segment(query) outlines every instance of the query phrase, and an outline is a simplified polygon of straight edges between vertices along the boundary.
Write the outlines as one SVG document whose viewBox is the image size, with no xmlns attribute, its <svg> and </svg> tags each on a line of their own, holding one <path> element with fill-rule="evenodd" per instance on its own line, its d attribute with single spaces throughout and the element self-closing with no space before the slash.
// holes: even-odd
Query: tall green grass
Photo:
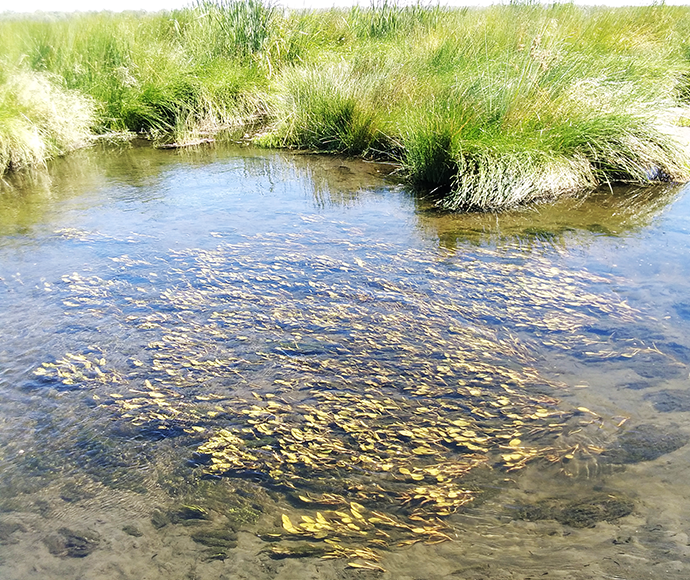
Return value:
<svg viewBox="0 0 690 580">
<path fill-rule="evenodd" d="M 620 181 L 644 183 L 654 179 L 682 180 L 688 177 L 687 152 L 678 147 L 662 126 L 676 108 L 690 101 L 690 8 L 658 5 L 639 8 L 580 8 L 573 5 L 516 4 L 478 9 L 418 5 L 402 6 L 388 0 L 378 0 L 369 7 L 344 10 L 287 11 L 257 0 L 198 0 L 187 9 L 157 14 L 98 14 L 0 19 L 0 65 L 20 78 L 44 78 L 69 95 L 79 94 L 94 106 L 90 122 L 92 132 L 131 131 L 147 134 L 156 141 L 189 141 L 236 126 L 250 127 L 258 144 L 392 159 L 399 163 L 410 182 L 452 210 L 495 209 L 589 189 L 602 183 Z M 9 124 L 0 125 L 0 139 L 9 144 Z M 19 149 L 17 138 L 6 151 Z"/>
<path fill-rule="evenodd" d="M 274 8 L 257 0 L 197 0 L 193 12 L 195 19 L 187 31 L 185 37 L 192 51 L 201 59 L 212 59 L 218 57 L 245 57 L 259 53 L 265 48 L 270 36 L 270 30 L 278 13 Z"/>
</svg>

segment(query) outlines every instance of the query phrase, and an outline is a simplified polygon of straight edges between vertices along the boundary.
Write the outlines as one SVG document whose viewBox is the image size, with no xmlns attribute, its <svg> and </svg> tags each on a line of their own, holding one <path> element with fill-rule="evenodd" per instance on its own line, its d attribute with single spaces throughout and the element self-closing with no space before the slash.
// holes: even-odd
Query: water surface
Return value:
<svg viewBox="0 0 690 580">
<path fill-rule="evenodd" d="M 688 574 L 688 435 L 690 340 L 689 258 L 690 198 L 682 186 L 610 191 L 499 215 L 444 215 L 388 177 L 391 167 L 350 160 L 221 147 L 176 153 L 145 148 L 81 152 L 41 170 L 10 177 L 0 193 L 0 489 L 0 569 L 4 578 L 283 578 L 397 577 L 404 578 L 686 578 Z"/>
</svg>

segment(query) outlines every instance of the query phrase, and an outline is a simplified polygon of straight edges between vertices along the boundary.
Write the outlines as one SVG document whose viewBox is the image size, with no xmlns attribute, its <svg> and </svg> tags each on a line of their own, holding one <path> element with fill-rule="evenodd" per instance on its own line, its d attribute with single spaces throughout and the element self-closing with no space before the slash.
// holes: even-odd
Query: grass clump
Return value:
<svg viewBox="0 0 690 580">
<path fill-rule="evenodd" d="M 275 146 L 305 148 L 317 151 L 364 155 L 379 147 L 383 137 L 376 100 L 383 88 L 380 79 L 370 74 L 355 74 L 346 63 L 335 63 L 322 67 L 292 67 L 285 70 L 277 82 L 278 87 L 271 112 L 276 120 L 274 126 L 259 140 L 262 144 Z"/>
<path fill-rule="evenodd" d="M 61 85 L 60 80 L 44 74 L 29 72 L 0 74 L 0 174 L 9 169 L 14 169 L 38 163 L 85 145 L 89 141 L 94 110 L 93 101 L 81 94 L 67 90 Z"/>
<path fill-rule="evenodd" d="M 553 84 L 551 95 L 538 86 L 530 96 L 497 94 L 510 90 L 508 84 L 485 91 L 464 87 L 451 103 L 431 108 L 428 112 L 413 119 L 405 135 L 406 164 L 411 178 L 422 187 L 440 188 L 443 194 L 440 204 L 447 209 L 498 209 L 536 200 L 591 189 L 602 183 L 617 181 L 641 183 L 662 180 L 681 180 L 687 178 L 686 153 L 658 127 L 657 111 L 649 109 L 649 103 L 631 84 L 602 81 L 582 82 L 578 81 L 555 91 Z"/>
<path fill-rule="evenodd" d="M 96 132 L 127 131 L 146 134 L 159 141 L 190 140 L 233 126 L 255 113 L 257 88 L 265 82 L 265 76 L 250 56 L 258 36 L 251 34 L 252 23 L 248 23 L 230 39 L 228 30 L 241 25 L 241 14 L 248 21 L 256 16 L 249 9 L 239 10 L 234 4 L 256 6 L 245 2 L 214 4 L 207 2 L 182 11 L 156 14 L 136 13 L 95 13 L 39 18 L 10 19 L 0 22 L 0 52 L 5 63 L 15 69 L 48 73 L 63 79 L 66 87 L 91 97 L 97 105 L 94 127 Z"/>
<path fill-rule="evenodd" d="M 602 37 L 593 38 L 586 26 L 609 16 L 610 10 L 584 12 L 571 6 L 546 8 L 509 6 L 464 14 L 455 31 L 442 36 L 427 35 L 427 47 L 419 49 L 413 66 L 430 87 L 404 119 L 402 135 L 405 165 L 413 182 L 441 193 L 440 205 L 448 209 L 498 209 L 535 200 L 590 189 L 605 181 L 648 182 L 655 179 L 685 179 L 688 175 L 686 154 L 660 127 L 660 111 L 667 111 L 678 104 L 673 94 L 684 65 L 660 37 L 653 42 L 645 31 L 646 50 L 622 48 L 617 41 L 602 47 Z M 667 52 L 663 55 L 650 49 L 657 44 Z M 432 103 L 424 109 L 422 102 Z"/>
<path fill-rule="evenodd" d="M 148 135 L 157 142 L 185 143 L 235 126 L 251 126 L 258 144 L 387 158 L 399 162 L 411 183 L 435 196 L 442 207 L 454 210 L 489 210 L 585 190 L 613 181 L 687 180 L 687 154 L 662 127 L 674 109 L 690 105 L 690 8 L 658 5 L 634 8 L 584 8 L 568 5 L 517 4 L 476 9 L 417 5 L 401 6 L 389 0 L 378 0 L 366 8 L 290 11 L 255 0 L 198 0 L 187 9 L 157 13 L 98 13 L 41 17 L 5 17 L 0 20 L 0 62 L 8 77 L 48 79 L 63 92 L 94 103 L 91 126 L 95 132 L 131 131 Z M 0 131 L 4 143 L 18 131 L 6 122 Z M 5 117 L 13 107 L 5 97 Z M 17 159 L 17 145 L 6 146 Z"/>
</svg>

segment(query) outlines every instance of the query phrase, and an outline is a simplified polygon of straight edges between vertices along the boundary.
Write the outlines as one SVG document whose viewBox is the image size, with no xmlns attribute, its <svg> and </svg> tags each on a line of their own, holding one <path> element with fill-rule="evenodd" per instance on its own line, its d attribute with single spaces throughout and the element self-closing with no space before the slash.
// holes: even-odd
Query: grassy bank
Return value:
<svg viewBox="0 0 690 580">
<path fill-rule="evenodd" d="M 247 129 L 257 144 L 391 159 L 399 162 L 408 180 L 450 209 L 498 209 L 533 200 L 586 190 L 609 181 L 646 182 L 657 179 L 687 179 L 687 155 L 660 127 L 661 122 L 690 99 L 690 8 L 662 6 L 620 9 L 522 5 L 469 9 L 393 5 L 385 1 L 367 9 L 289 12 L 251 0 L 203 0 L 184 10 L 166 13 L 84 14 L 0 19 L 0 167 L 16 167 L 64 152 L 82 143 L 87 132 L 133 131 L 147 134 L 157 142 L 190 141 L 231 128 Z M 40 93 L 58 95 L 70 102 L 50 113 L 27 114 L 25 110 L 41 108 L 17 88 L 26 82 L 43 83 Z"/>
</svg>

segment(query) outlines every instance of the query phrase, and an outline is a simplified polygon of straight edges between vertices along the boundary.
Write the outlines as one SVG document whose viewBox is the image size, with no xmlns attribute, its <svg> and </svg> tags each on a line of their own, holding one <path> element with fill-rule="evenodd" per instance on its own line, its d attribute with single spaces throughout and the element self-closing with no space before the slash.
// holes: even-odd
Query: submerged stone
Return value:
<svg viewBox="0 0 690 580">
<path fill-rule="evenodd" d="M 557 499 L 548 499 L 534 505 L 522 506 L 518 511 L 518 518 L 527 521 L 555 520 L 564 525 L 577 528 L 593 527 L 600 521 L 613 522 L 632 513 L 635 504 L 630 499 L 608 495 L 597 495 L 587 499 L 572 501 Z"/>
<path fill-rule="evenodd" d="M 684 376 L 687 372 L 682 365 L 678 365 L 668 364 L 668 361 L 657 361 L 648 364 L 642 363 L 637 365 L 632 368 L 642 377 L 644 378 L 660 380 L 668 380 L 678 378 Z"/>
<path fill-rule="evenodd" d="M 185 432 L 183 426 L 168 422 L 152 422 L 139 429 L 138 436 L 146 440 L 153 441 L 159 441 L 168 438 L 174 438 L 182 436 Z"/>
<path fill-rule="evenodd" d="M 642 379 L 667 380 L 672 379 L 687 375 L 687 368 L 683 363 L 679 362 L 669 355 L 675 355 L 678 349 L 668 349 L 664 348 L 665 353 L 657 352 L 652 352 L 638 353 L 634 356 L 623 361 L 627 369 L 635 371 Z M 664 337 L 659 337 L 657 341 L 662 342 Z M 649 341 L 656 339 L 647 337 Z"/>
<path fill-rule="evenodd" d="M 624 388 L 635 390 L 643 390 L 655 386 L 653 382 L 641 380 L 642 381 L 631 381 L 626 383 L 621 386 Z"/>
<path fill-rule="evenodd" d="M 156 420 L 152 420 L 141 426 L 126 422 L 119 422 L 113 427 L 112 432 L 115 436 L 126 439 L 150 441 L 160 441 L 164 439 L 180 437 L 185 433 L 183 425 L 177 424 L 171 421 Z"/>
<path fill-rule="evenodd" d="M 57 534 L 46 537 L 44 541 L 50 553 L 55 556 L 62 557 L 81 558 L 87 556 L 97 549 L 101 540 L 100 535 L 94 531 L 76 531 L 65 528 L 61 528 Z"/>
<path fill-rule="evenodd" d="M 201 530 L 194 533 L 191 536 L 194 541 L 205 546 L 217 548 L 235 548 L 237 545 L 237 533 L 230 529 L 217 529 L 215 530 Z"/>
<path fill-rule="evenodd" d="M 686 412 L 690 411 L 690 392 L 685 390 L 664 390 L 645 395 L 644 399 L 651 401 L 656 410 L 663 413 L 672 412 Z"/>
<path fill-rule="evenodd" d="M 151 517 L 151 522 L 153 526 L 157 529 L 161 529 L 170 523 L 170 519 L 167 514 L 164 513 L 159 510 L 155 510 Z"/>
<path fill-rule="evenodd" d="M 32 391 L 52 389 L 62 392 L 76 391 L 83 388 L 83 384 L 64 382 L 58 377 L 46 376 L 40 376 L 38 377 L 32 377 L 21 384 L 20 388 L 25 391 Z"/>
<path fill-rule="evenodd" d="M 653 425 L 643 424 L 637 426 L 622 434 L 614 445 L 602 454 L 602 459 L 610 463 L 619 464 L 628 464 L 654 460 L 663 455 L 674 451 L 686 445 L 690 438 L 686 434 L 678 432 L 666 432 Z"/>
<path fill-rule="evenodd" d="M 125 533 L 131 536 L 135 537 L 139 537 L 143 536 L 143 532 L 141 532 L 139 528 L 133 525 L 125 525 L 122 529 Z"/>
<path fill-rule="evenodd" d="M 21 524 L 16 522 L 12 522 L 0 521 L 0 544 L 15 543 L 15 541 L 12 536 L 15 532 L 20 531 L 26 531 L 26 528 Z"/>
<path fill-rule="evenodd" d="M 94 493 L 90 491 L 86 487 L 75 482 L 69 482 L 62 486 L 60 493 L 60 498 L 64 501 L 70 503 L 94 497 Z"/>
<path fill-rule="evenodd" d="M 678 360 L 683 363 L 690 364 L 690 349 L 688 347 L 673 341 L 671 341 L 666 343 L 662 346 L 658 345 L 663 351 L 668 353 L 674 356 Z"/>
<path fill-rule="evenodd" d="M 634 505 L 632 501 L 625 499 L 608 497 L 602 501 L 597 500 L 571 504 L 563 509 L 555 518 L 560 523 L 574 527 L 593 527 L 597 522 L 602 521 L 611 522 L 628 515 L 632 513 Z"/>
<path fill-rule="evenodd" d="M 678 315 L 684 320 L 690 320 L 690 302 L 680 302 L 673 305 Z"/>
</svg>

